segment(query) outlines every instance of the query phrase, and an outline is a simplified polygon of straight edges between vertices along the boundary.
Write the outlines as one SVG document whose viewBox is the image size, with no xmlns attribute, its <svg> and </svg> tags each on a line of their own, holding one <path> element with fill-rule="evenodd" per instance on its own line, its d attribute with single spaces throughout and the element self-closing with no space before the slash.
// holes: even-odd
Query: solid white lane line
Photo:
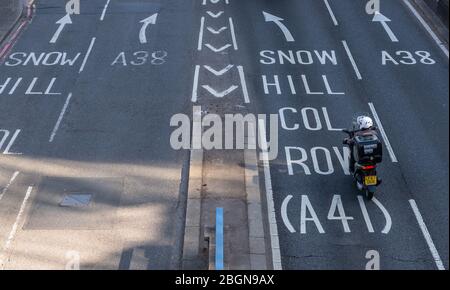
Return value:
<svg viewBox="0 0 450 290">
<path fill-rule="evenodd" d="M 81 66 L 79 72 L 80 74 L 83 71 L 89 57 L 96 39 L 94 36 L 91 41 L 88 49 L 86 54 L 84 58 Z"/>
<path fill-rule="evenodd" d="M 390 156 L 391 160 L 393 163 L 397 163 L 398 161 L 388 138 L 386 133 L 384 129 L 377 113 L 373 104 L 374 103 L 369 103 L 369 106 L 375 120 L 377 124 L 377 126 L 381 133 L 386 146 Z"/>
<path fill-rule="evenodd" d="M 9 235 L 2 249 L 2 253 L 0 253 L 0 270 L 3 270 L 5 265 L 5 256 L 10 247 L 12 242 L 14 239 L 22 216 L 26 206 L 26 204 L 32 192 L 33 188 L 32 186 L 29 186 L 23 201 L 21 205 L 20 209 Z"/>
<path fill-rule="evenodd" d="M 430 234 L 428 230 L 421 214 L 415 201 L 416 200 L 410 199 L 412 200 L 409 200 L 410 205 L 414 213 L 423 235 L 427 243 L 434 260 L 436 265 L 439 270 L 445 270 L 445 269 L 444 265 L 436 248 L 434 244 Z"/>
<path fill-rule="evenodd" d="M 198 45 L 198 51 L 200 51 L 202 50 L 203 42 L 204 27 L 205 23 L 205 17 L 201 17 L 201 21 L 199 34 Z"/>
<path fill-rule="evenodd" d="M 62 120 L 69 104 L 72 97 L 72 93 L 69 93 L 69 94 L 64 105 L 57 121 L 50 137 L 49 142 L 52 143 L 56 135 Z"/>
<path fill-rule="evenodd" d="M 106 14 L 106 12 L 110 2 L 110 0 L 107 0 L 106 4 L 105 5 L 102 13 L 100 19 L 100 21 L 103 21 Z"/>
<path fill-rule="evenodd" d="M 352 65 L 356 75 L 358 79 L 358 80 L 362 80 L 362 76 L 355 61 L 351 52 L 346 41 L 344 40 L 343 39 L 342 43 L 350 61 Z"/>
<path fill-rule="evenodd" d="M 237 66 L 240 78 L 242 90 L 243 91 L 244 99 L 245 103 L 250 103 L 250 99 L 249 97 L 247 85 L 246 83 L 244 70 L 242 66 Z"/>
<path fill-rule="evenodd" d="M 0 201 L 1 201 L 3 197 L 6 193 L 9 188 L 12 184 L 19 174 L 21 172 L 17 171 L 16 171 L 11 178 L 6 186 L 5 186 L 0 195 Z"/>
<path fill-rule="evenodd" d="M 448 59 L 449 57 L 449 52 L 446 46 L 445 45 L 433 31 L 430 27 L 417 11 L 408 0 L 403 0 L 404 4 L 408 7 L 419 21 L 424 27 L 434 40 L 447 57 Z"/>
<path fill-rule="evenodd" d="M 271 176 L 270 169 L 270 165 L 268 153 L 268 146 L 266 136 L 265 120 L 258 120 L 259 130 L 259 141 L 261 145 L 261 157 L 263 165 L 264 171 L 265 188 L 266 192 L 267 205 L 269 224 L 271 246 L 272 254 L 273 270 L 282 270 L 281 255 L 280 251 L 278 229 L 276 220 L 276 216 L 274 203 Z"/>
<path fill-rule="evenodd" d="M 324 0 L 326 6 L 330 15 L 335 26 L 338 26 L 339 24 L 337 20 L 329 3 L 328 0 Z"/>
<path fill-rule="evenodd" d="M 232 18 L 229 18 L 230 30 L 231 35 L 233 43 L 233 46 L 235 50 L 238 50 L 238 47 L 235 33 L 234 24 Z"/>
<path fill-rule="evenodd" d="M 195 66 L 194 78 L 193 85 L 193 89 L 192 94 L 191 101 L 195 103 L 196 102 L 197 102 L 198 95 L 198 91 L 199 75 L 200 66 L 198 65 Z"/>
</svg>

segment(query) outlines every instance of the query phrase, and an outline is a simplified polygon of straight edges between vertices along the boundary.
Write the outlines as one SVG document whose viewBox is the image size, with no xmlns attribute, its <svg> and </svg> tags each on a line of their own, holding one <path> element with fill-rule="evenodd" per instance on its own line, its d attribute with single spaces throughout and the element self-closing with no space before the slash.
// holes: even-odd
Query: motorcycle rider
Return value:
<svg viewBox="0 0 450 290">
<path fill-rule="evenodd" d="M 355 169 L 354 142 L 355 144 L 354 138 L 355 136 L 362 135 L 370 134 L 371 135 L 378 135 L 376 130 L 378 129 L 374 126 L 373 121 L 370 117 L 366 116 L 359 116 L 356 121 L 357 129 L 349 132 L 350 138 L 346 138 L 343 143 L 349 146 L 350 150 L 350 173 L 354 173 Z"/>
</svg>

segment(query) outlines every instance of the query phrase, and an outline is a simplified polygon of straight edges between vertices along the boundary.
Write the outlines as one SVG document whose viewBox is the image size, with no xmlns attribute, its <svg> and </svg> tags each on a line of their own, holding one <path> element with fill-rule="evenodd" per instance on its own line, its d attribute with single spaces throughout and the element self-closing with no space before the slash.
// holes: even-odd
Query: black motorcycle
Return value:
<svg viewBox="0 0 450 290">
<path fill-rule="evenodd" d="M 372 200 L 376 191 L 377 186 L 381 185 L 381 180 L 377 174 L 377 164 L 382 162 L 382 144 L 377 135 L 373 133 L 377 129 L 374 127 L 366 133 L 364 131 L 358 132 L 355 122 L 352 130 L 341 130 L 349 135 L 349 138 L 346 138 L 343 143 L 350 148 L 349 164 L 350 168 L 349 169 L 352 174 L 358 190 L 364 192 L 368 200 Z"/>
</svg>

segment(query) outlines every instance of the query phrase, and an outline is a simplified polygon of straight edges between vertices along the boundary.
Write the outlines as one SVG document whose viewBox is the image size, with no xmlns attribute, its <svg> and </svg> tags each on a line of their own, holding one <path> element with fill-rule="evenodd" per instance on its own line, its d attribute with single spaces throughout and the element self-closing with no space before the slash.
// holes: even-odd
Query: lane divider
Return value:
<svg viewBox="0 0 450 290">
<path fill-rule="evenodd" d="M 223 208 L 216 208 L 216 231 L 215 235 L 216 239 L 215 265 L 215 269 L 218 270 L 223 270 L 224 268 L 224 231 L 223 229 L 224 225 Z"/>
</svg>

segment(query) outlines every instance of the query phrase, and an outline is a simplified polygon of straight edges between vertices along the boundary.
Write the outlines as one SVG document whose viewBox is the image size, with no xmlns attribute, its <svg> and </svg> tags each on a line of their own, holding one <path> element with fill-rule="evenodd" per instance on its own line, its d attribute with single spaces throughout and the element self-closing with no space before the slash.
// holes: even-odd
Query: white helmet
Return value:
<svg viewBox="0 0 450 290">
<path fill-rule="evenodd" d="M 359 116 L 357 119 L 357 123 L 360 130 L 367 129 L 371 128 L 373 125 L 373 121 L 370 117 L 366 116 Z"/>
</svg>

